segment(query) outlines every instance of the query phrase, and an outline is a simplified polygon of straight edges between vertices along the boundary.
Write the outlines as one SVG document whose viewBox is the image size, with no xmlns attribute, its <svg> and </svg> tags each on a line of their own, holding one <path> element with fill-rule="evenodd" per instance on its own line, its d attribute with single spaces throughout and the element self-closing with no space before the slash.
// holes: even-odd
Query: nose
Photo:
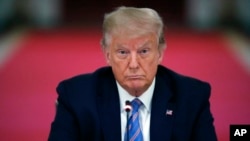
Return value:
<svg viewBox="0 0 250 141">
<path fill-rule="evenodd" d="M 138 69 L 139 65 L 137 53 L 131 53 L 129 64 L 129 68 L 132 69 Z"/>
</svg>

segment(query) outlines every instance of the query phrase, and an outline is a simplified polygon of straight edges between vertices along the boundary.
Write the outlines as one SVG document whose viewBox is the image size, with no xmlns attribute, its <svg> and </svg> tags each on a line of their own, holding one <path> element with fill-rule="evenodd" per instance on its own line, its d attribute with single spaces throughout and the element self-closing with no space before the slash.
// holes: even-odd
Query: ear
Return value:
<svg viewBox="0 0 250 141">
<path fill-rule="evenodd" d="M 103 49 L 103 50 L 107 64 L 110 65 L 110 52 L 109 48 L 107 48 Z"/>
<path fill-rule="evenodd" d="M 158 64 L 162 64 L 161 63 L 163 59 L 165 48 L 166 47 L 160 47 L 159 49 L 159 53 Z"/>
</svg>

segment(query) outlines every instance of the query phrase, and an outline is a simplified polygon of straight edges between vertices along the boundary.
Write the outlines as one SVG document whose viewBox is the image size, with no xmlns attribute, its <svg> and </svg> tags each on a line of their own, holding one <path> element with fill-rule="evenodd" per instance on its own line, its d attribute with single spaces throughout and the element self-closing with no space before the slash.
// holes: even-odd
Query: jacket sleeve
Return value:
<svg viewBox="0 0 250 141">
<path fill-rule="evenodd" d="M 56 113 L 55 118 L 51 125 L 51 128 L 50 133 L 48 139 L 48 141 L 77 141 L 79 137 L 79 132 L 77 124 L 73 113 L 70 107 L 68 100 L 67 90 L 63 82 L 58 85 L 57 90 L 58 96 L 56 108 Z"/>
<path fill-rule="evenodd" d="M 203 93 L 204 91 L 206 97 L 204 98 L 198 115 L 194 127 L 192 135 L 193 135 L 191 140 L 194 141 L 217 141 L 217 139 L 214 126 L 213 123 L 214 120 L 210 110 L 210 105 L 209 100 L 211 89 L 210 85 L 208 83 L 203 90 Z"/>
</svg>

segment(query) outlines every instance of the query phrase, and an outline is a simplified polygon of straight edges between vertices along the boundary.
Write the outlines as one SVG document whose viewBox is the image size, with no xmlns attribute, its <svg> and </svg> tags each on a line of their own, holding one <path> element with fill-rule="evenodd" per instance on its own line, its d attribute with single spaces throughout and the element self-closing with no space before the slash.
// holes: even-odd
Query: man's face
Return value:
<svg viewBox="0 0 250 141">
<path fill-rule="evenodd" d="M 121 34 L 118 36 L 113 36 L 109 47 L 105 51 L 106 58 L 108 63 L 112 68 L 115 77 L 119 84 L 125 89 L 132 95 L 136 96 L 140 96 L 144 92 L 146 91 L 151 84 L 156 74 L 158 65 L 162 61 L 163 51 L 158 49 L 158 39 L 156 35 L 157 34 L 149 33 L 139 36 L 133 37 L 129 37 L 125 35 Z"/>
</svg>

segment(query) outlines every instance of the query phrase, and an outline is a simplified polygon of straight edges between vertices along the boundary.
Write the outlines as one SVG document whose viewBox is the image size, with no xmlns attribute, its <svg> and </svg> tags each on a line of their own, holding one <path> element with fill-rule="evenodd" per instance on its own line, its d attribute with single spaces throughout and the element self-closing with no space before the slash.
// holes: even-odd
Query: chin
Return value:
<svg viewBox="0 0 250 141">
<path fill-rule="evenodd" d="M 146 86 L 145 82 L 138 81 L 134 81 L 132 82 L 131 82 L 127 85 L 130 89 L 141 90 L 142 89 Z"/>
</svg>

